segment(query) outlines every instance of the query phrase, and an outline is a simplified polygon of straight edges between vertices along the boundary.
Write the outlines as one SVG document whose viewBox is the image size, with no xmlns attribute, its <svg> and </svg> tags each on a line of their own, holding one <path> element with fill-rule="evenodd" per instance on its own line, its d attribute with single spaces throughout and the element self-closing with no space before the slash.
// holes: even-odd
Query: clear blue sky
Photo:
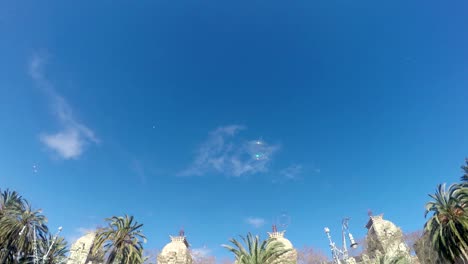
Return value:
<svg viewBox="0 0 468 264">
<path fill-rule="evenodd" d="M 16 189 L 47 214 L 52 230 L 62 224 L 66 238 L 77 238 L 81 231 L 103 223 L 101 219 L 114 215 L 131 214 L 144 224 L 148 248 L 161 248 L 183 226 L 193 248 L 204 246 L 221 259 L 229 254 L 219 246 L 231 237 L 251 232 L 265 235 L 276 216 L 285 211 L 291 217 L 286 235 L 295 246 L 312 245 L 328 253 L 328 243 L 322 227 L 329 226 L 337 240 L 341 218 L 351 216 L 350 226 L 356 237 L 364 236 L 368 209 L 381 213 L 407 231 L 422 229 L 424 204 L 439 182 L 455 182 L 461 174 L 459 167 L 468 153 L 467 131 L 468 65 L 468 3 L 464 1 L 235 1 L 157 1 L 3 1 L 0 7 L 0 187 Z"/>
</svg>

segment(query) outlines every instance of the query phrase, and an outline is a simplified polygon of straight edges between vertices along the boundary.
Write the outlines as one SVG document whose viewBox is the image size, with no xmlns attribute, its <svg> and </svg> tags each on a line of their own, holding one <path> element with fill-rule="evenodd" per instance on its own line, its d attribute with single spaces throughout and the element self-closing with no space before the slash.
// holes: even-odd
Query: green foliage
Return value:
<svg viewBox="0 0 468 264">
<path fill-rule="evenodd" d="M 447 189 L 445 184 L 438 185 L 435 194 L 428 195 L 432 198 L 426 205 L 425 218 L 429 217 L 424 227 L 424 232 L 422 237 L 414 243 L 414 249 L 420 260 L 421 264 L 439 264 L 468 262 L 468 157 L 461 167 L 463 172 L 460 183 L 451 185 Z M 34 239 L 36 239 L 39 257 L 44 256 L 51 247 L 45 263 L 49 264 L 62 263 L 66 260 L 67 244 L 63 238 L 59 237 L 51 248 L 52 238 L 47 226 L 47 219 L 40 210 L 33 209 L 29 202 L 18 193 L 7 189 L 0 192 L 0 263 L 5 264 L 31 263 L 34 252 Z M 124 217 L 113 217 L 106 219 L 108 226 L 98 230 L 88 261 L 99 262 L 106 261 L 107 264 L 139 264 L 144 263 L 143 250 L 143 243 L 146 239 L 141 230 L 142 224 L 138 224 L 133 217 L 125 215 Z M 293 249 L 285 249 L 283 244 L 274 239 L 262 240 L 257 236 L 248 233 L 247 237 L 241 237 L 241 242 L 235 239 L 229 240 L 234 246 L 222 245 L 228 250 L 233 253 L 236 259 L 236 264 L 275 264 L 280 259 L 282 264 L 287 260 L 280 258 Z M 378 259 L 380 264 L 402 264 L 411 263 L 407 255 L 391 258 L 383 256 Z M 366 241 L 370 250 L 379 250 L 383 245 L 370 241 Z M 395 234 L 401 239 L 401 233 Z"/>
<path fill-rule="evenodd" d="M 108 227 L 98 230 L 96 238 L 93 247 L 93 255 L 100 251 L 98 250 L 103 250 L 107 257 L 106 264 L 112 264 L 116 263 L 123 264 L 129 263 L 136 264 L 144 262 L 142 241 L 147 239 L 142 233 L 140 228 L 144 225 L 134 222 L 134 217 L 125 215 L 124 217 L 118 217 L 114 216 L 105 220 L 108 221 Z"/>
<path fill-rule="evenodd" d="M 89 254 L 86 261 L 88 262 L 97 263 L 104 263 L 105 259 L 105 253 L 103 249 L 102 248 L 98 249 L 95 249 L 95 245 L 93 245 Z"/>
<path fill-rule="evenodd" d="M 0 190 L 0 220 L 3 216 L 7 215 L 12 214 L 18 211 L 19 211 L 22 206 L 24 199 L 15 191 L 11 191 L 7 189 L 8 190 L 6 190 L 2 192 Z"/>
<path fill-rule="evenodd" d="M 48 219 L 42 214 L 41 210 L 33 210 L 29 202 L 16 192 L 7 189 L 0 193 L 0 263 L 26 263 L 31 262 L 34 252 L 34 237 L 36 237 L 36 243 L 39 255 L 43 256 L 50 244 L 51 238 L 46 224 Z M 51 258 L 45 263 L 59 263 L 54 260 L 64 259 L 67 251 L 66 243 L 61 237 L 56 243 L 52 249 L 50 254 Z"/>
<path fill-rule="evenodd" d="M 282 256 L 291 251 L 291 249 L 285 249 L 282 243 L 272 239 L 261 241 L 258 236 L 253 237 L 253 235 L 249 232 L 246 238 L 241 236 L 241 238 L 245 245 L 247 245 L 247 248 L 234 238 L 229 241 L 234 245 L 234 247 L 227 245 L 221 245 L 224 247 L 235 255 L 236 260 L 236 264 L 271 264 L 273 263 Z"/>
<path fill-rule="evenodd" d="M 429 196 L 433 199 L 426 204 L 425 218 L 430 212 L 432 215 L 425 224 L 425 233 L 427 233 L 430 239 L 430 243 L 435 251 L 437 252 L 440 259 L 450 263 L 454 263 L 458 261 L 468 261 L 468 214 L 465 208 L 468 203 L 468 183 L 466 183 L 468 170 L 468 158 L 465 164 L 462 168 L 465 174 L 461 177 L 464 183 L 450 185 L 447 190 L 445 184 L 439 185 L 435 194 Z"/>
<path fill-rule="evenodd" d="M 45 264 L 49 264 L 64 263 L 67 258 L 66 257 L 68 250 L 67 243 L 63 237 L 57 237 L 49 252 L 45 261 Z M 46 239 L 41 240 L 41 242 L 39 246 L 39 251 L 42 253 L 39 255 L 43 256 L 46 254 L 53 240 L 53 238 L 51 234 L 49 234 Z"/>
</svg>

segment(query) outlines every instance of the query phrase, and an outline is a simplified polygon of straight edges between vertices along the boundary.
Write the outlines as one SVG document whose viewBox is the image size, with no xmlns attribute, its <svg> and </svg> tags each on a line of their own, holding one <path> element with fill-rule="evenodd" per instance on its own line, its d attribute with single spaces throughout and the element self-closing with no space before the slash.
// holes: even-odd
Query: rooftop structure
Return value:
<svg viewBox="0 0 468 264">
<path fill-rule="evenodd" d="M 179 236 L 170 236 L 171 242 L 166 245 L 162 250 L 161 254 L 158 257 L 158 264 L 192 264 L 192 258 L 189 249 L 190 246 L 186 238 L 183 230 L 179 231 Z"/>
<path fill-rule="evenodd" d="M 268 232 L 269 238 L 277 241 L 282 243 L 283 244 L 285 249 L 290 249 L 291 251 L 287 253 L 280 257 L 279 258 L 275 263 L 279 263 L 278 264 L 286 262 L 289 263 L 296 263 L 297 261 L 297 252 L 290 241 L 284 237 L 284 235 L 286 231 L 284 230 L 279 232 L 277 229 L 276 225 L 273 225 L 272 229 L 272 233 Z"/>
<path fill-rule="evenodd" d="M 70 252 L 70 256 L 67 262 L 67 264 L 91 264 L 88 260 L 88 256 L 90 255 L 93 243 L 96 236 L 95 232 L 91 232 L 79 238 L 71 247 Z"/>
</svg>

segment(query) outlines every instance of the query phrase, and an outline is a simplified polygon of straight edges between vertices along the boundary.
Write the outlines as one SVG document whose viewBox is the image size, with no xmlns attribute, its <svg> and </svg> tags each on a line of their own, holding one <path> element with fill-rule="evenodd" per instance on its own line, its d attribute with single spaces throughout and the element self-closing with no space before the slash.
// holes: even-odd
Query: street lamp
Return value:
<svg viewBox="0 0 468 264">
<path fill-rule="evenodd" d="M 54 244 L 55 243 L 58 236 L 62 230 L 62 229 L 61 225 L 58 229 L 58 231 L 54 236 L 52 240 L 52 242 L 49 247 L 47 253 L 43 256 L 42 263 L 45 264 L 45 263 L 52 248 Z"/>
<path fill-rule="evenodd" d="M 330 234 L 330 229 L 327 227 L 325 227 L 324 230 L 329 240 L 329 243 L 332 254 L 333 262 L 336 264 L 341 264 L 340 257 L 339 259 L 339 254 L 342 253 L 336 246 L 334 242 L 332 240 Z"/>
<path fill-rule="evenodd" d="M 348 236 L 350 243 L 350 247 L 354 249 L 357 248 L 358 244 L 354 239 L 353 235 L 349 232 L 348 223 L 350 219 L 351 218 L 345 218 L 342 222 L 342 249 L 339 249 L 333 241 L 332 241 L 330 233 L 330 229 L 327 227 L 324 228 L 325 233 L 327 234 L 327 238 L 329 239 L 330 247 L 332 254 L 334 264 L 341 264 L 343 260 L 345 264 L 349 257 L 347 248 L 346 243 L 346 236 Z"/>
<path fill-rule="evenodd" d="M 20 238 L 24 233 L 24 231 L 26 227 L 26 226 L 25 224 L 19 233 Z"/>
<path fill-rule="evenodd" d="M 356 249 L 358 247 L 358 243 L 354 240 L 354 238 L 351 233 L 348 233 L 349 239 L 351 243 L 350 247 L 354 249 Z"/>
<path fill-rule="evenodd" d="M 37 245 L 36 231 L 36 227 L 37 226 L 33 225 L 33 264 L 38 264 L 40 259 L 38 254 Z M 48 256 L 59 235 L 62 230 L 62 227 L 60 227 L 59 226 L 58 231 L 54 236 L 46 254 L 44 255 L 42 259 L 42 263 L 44 264 L 48 258 Z M 24 225 L 18 235 L 21 237 L 22 236 L 25 234 L 25 230 L 27 226 L 28 225 Z"/>
</svg>

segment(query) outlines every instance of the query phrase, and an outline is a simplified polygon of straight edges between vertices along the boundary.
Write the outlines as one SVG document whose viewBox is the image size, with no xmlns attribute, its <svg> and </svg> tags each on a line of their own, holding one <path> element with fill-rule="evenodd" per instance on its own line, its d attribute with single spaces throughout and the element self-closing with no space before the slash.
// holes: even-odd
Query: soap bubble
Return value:
<svg viewBox="0 0 468 264">
<path fill-rule="evenodd" d="M 246 151 L 248 154 L 250 159 L 256 160 L 259 161 L 268 161 L 270 156 L 275 150 L 275 146 L 271 146 L 265 142 L 261 139 L 256 139 L 258 140 L 253 140 L 249 141 L 246 145 Z"/>
</svg>

